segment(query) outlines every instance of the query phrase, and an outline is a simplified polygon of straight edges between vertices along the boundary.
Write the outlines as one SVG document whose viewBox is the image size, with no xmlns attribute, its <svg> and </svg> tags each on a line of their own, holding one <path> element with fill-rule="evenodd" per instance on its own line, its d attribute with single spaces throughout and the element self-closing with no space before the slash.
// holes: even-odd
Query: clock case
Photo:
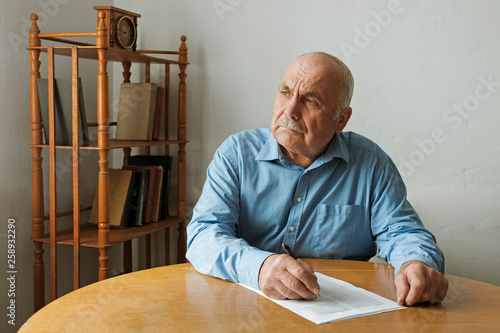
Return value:
<svg viewBox="0 0 500 333">
<path fill-rule="evenodd" d="M 93 9 L 97 10 L 101 10 L 105 12 L 105 21 L 106 27 L 109 27 L 109 37 L 107 43 L 108 43 L 107 48 L 115 48 L 125 50 L 129 50 L 136 51 L 137 45 L 137 19 L 142 15 L 135 13 L 111 6 L 94 6 Z M 136 37 L 133 44 L 131 48 L 125 49 L 120 46 L 116 39 L 116 25 L 122 16 L 127 16 L 131 18 L 134 24 L 136 32 Z"/>
</svg>

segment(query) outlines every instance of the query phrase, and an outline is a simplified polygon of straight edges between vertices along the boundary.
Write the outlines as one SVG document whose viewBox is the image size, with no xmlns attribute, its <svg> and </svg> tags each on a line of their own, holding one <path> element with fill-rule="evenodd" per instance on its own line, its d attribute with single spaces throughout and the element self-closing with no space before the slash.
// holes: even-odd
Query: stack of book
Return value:
<svg viewBox="0 0 500 333">
<path fill-rule="evenodd" d="M 164 97 L 164 88 L 158 86 L 154 83 L 122 83 L 120 90 L 120 94 L 117 121 L 116 140 L 141 140 L 145 141 L 158 140 L 159 136 Z"/>
<path fill-rule="evenodd" d="M 113 227 L 117 227 L 140 226 L 144 224 L 156 222 L 165 219 L 168 215 L 168 192 L 170 184 L 170 174 L 172 162 L 172 157 L 167 155 L 161 156 L 137 155 L 129 157 L 128 164 L 121 169 L 109 169 L 109 224 Z M 94 224 L 98 224 L 98 216 L 97 212 L 98 204 L 98 191 L 96 190 L 92 212 L 91 213 L 90 222 Z"/>
</svg>

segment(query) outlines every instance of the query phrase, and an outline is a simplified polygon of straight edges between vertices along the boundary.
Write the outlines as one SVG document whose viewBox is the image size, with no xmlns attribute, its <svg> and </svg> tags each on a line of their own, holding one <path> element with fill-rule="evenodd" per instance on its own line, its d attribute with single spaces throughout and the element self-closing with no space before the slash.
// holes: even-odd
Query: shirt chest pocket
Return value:
<svg viewBox="0 0 500 333">
<path fill-rule="evenodd" d="M 358 252 L 359 247 L 363 247 L 363 242 L 367 235 L 371 240 L 371 232 L 369 227 L 365 226 L 364 217 L 364 211 L 362 205 L 329 205 L 321 204 L 316 207 L 313 220 L 309 222 L 312 224 L 312 233 L 314 241 L 312 245 L 315 256 L 323 258 L 347 258 L 351 257 Z"/>
</svg>

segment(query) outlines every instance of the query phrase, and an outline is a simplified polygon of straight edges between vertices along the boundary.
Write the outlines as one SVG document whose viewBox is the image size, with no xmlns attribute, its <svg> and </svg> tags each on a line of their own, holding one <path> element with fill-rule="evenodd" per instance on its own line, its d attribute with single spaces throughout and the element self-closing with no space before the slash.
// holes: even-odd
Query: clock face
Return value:
<svg viewBox="0 0 500 333">
<path fill-rule="evenodd" d="M 133 21 L 130 17 L 126 16 L 122 16 L 118 21 L 116 25 L 116 30 L 115 34 L 118 45 L 123 48 L 130 48 L 133 46 L 136 39 L 136 30 L 135 25 Z"/>
</svg>

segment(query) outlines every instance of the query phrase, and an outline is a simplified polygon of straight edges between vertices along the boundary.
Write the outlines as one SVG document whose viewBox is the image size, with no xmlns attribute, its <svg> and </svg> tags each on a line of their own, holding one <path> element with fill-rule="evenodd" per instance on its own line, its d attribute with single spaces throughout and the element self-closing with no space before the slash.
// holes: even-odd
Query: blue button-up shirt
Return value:
<svg viewBox="0 0 500 333">
<path fill-rule="evenodd" d="M 306 169 L 296 165 L 281 152 L 279 145 L 272 135 L 270 129 L 257 129 L 236 134 L 227 139 L 216 152 L 207 172 L 207 179 L 201 196 L 194 209 L 192 220 L 188 226 L 188 245 L 187 258 L 201 273 L 258 288 L 258 276 L 261 265 L 268 256 L 274 253 L 283 253 L 282 243 L 288 244 L 299 257 L 328 258 L 368 260 L 378 252 L 378 256 L 394 265 L 396 274 L 403 263 L 412 260 L 418 260 L 443 273 L 444 268 L 444 256 L 437 246 L 434 237 L 422 224 L 417 214 L 406 198 L 406 188 L 393 162 L 381 148 L 367 138 L 351 132 L 343 132 L 334 136 L 325 153 Z"/>
</svg>

